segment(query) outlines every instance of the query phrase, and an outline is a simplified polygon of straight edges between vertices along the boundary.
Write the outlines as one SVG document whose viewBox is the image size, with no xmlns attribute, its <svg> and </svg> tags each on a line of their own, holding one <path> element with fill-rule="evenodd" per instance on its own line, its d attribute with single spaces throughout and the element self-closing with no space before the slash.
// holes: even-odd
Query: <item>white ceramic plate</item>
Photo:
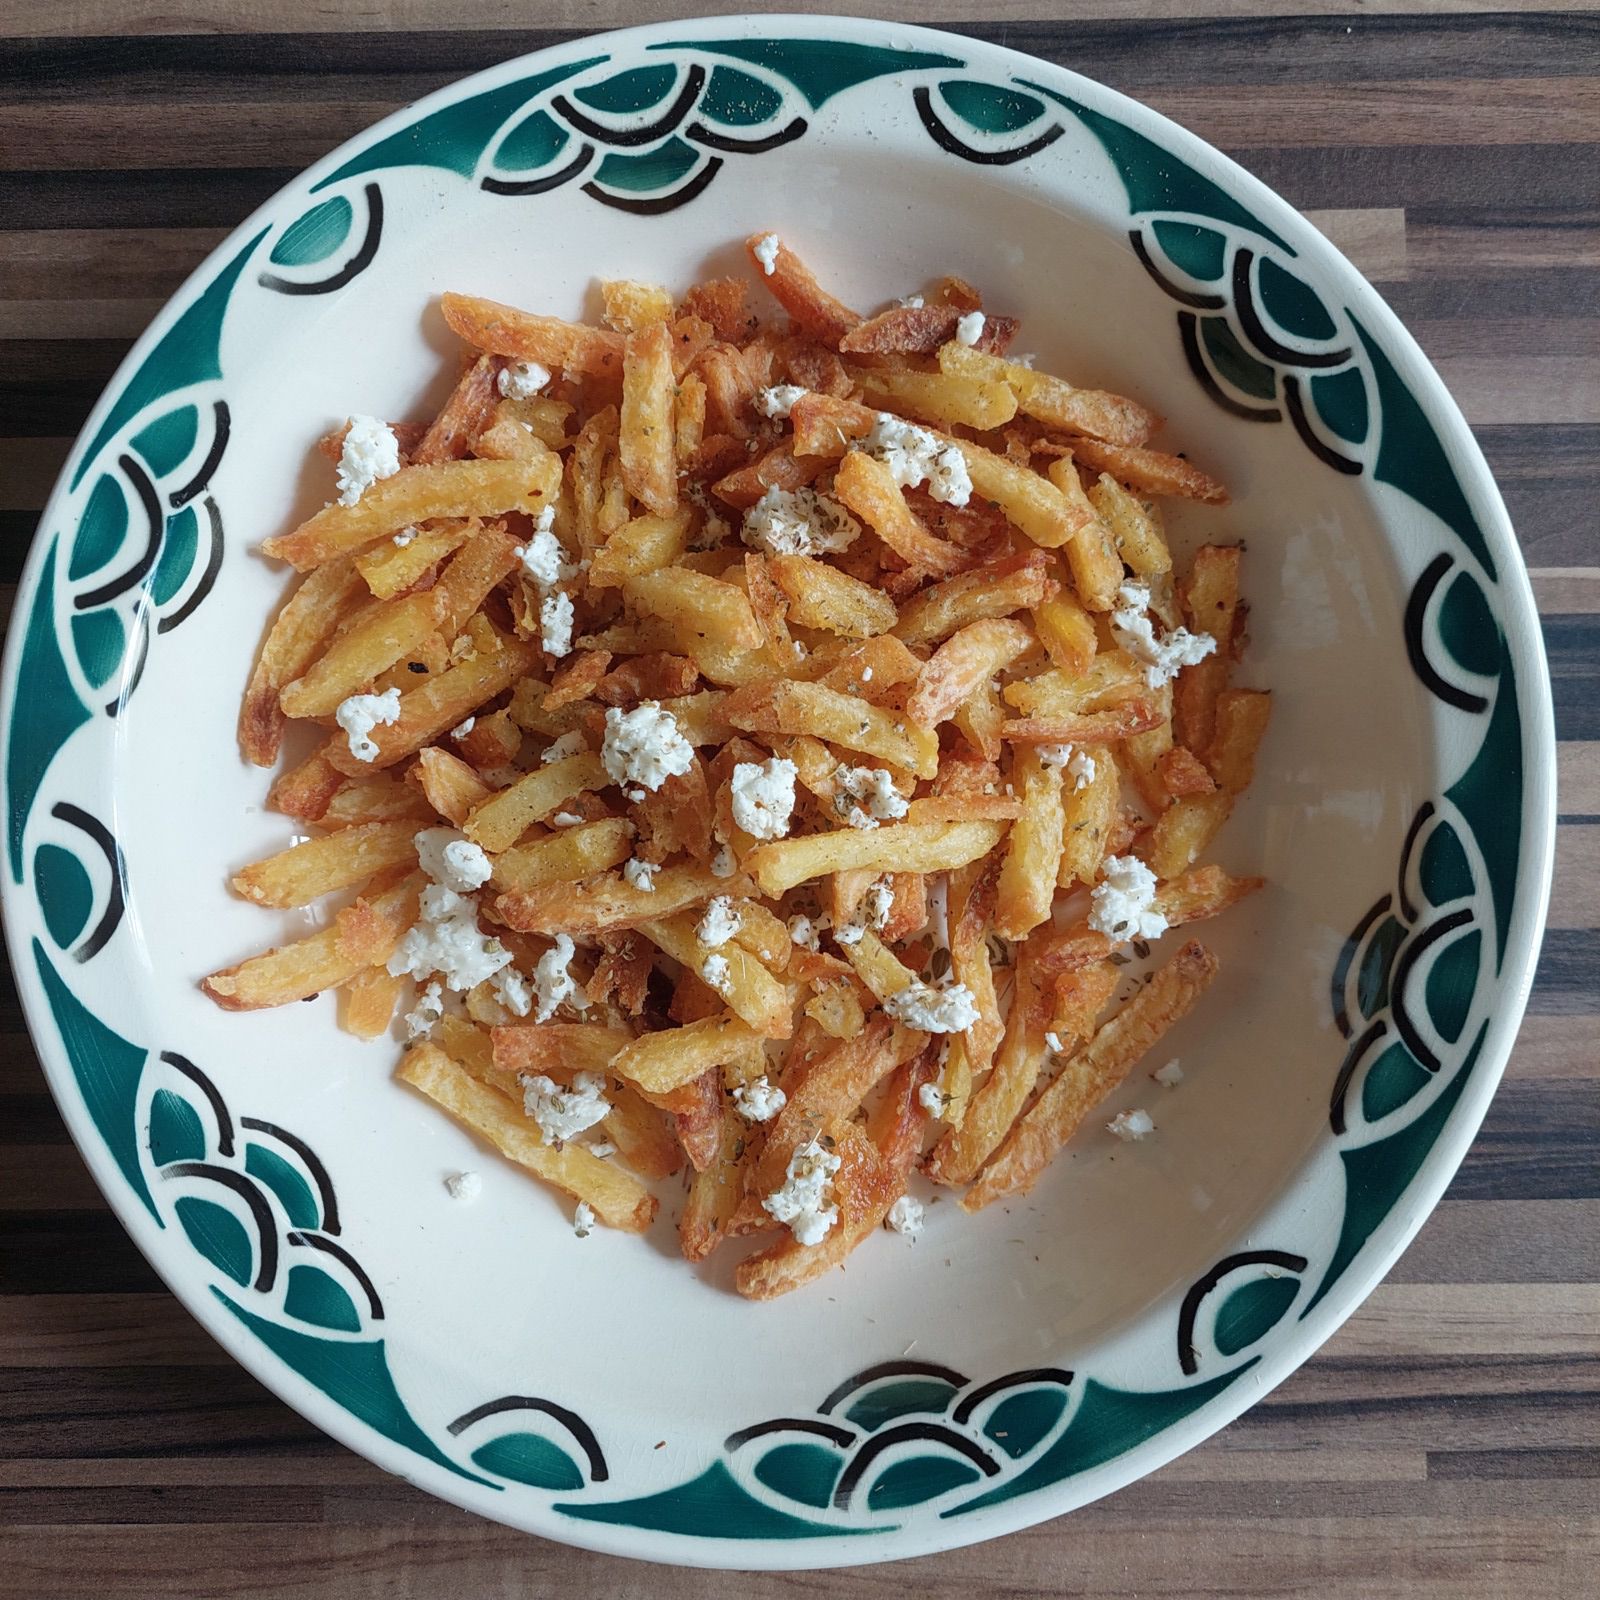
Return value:
<svg viewBox="0 0 1600 1600">
<path fill-rule="evenodd" d="M 467 1508 L 558 1540 L 669 1562 L 799 1568 L 912 1555 L 989 1537 L 1073 1508 L 1147 1473 L 1227 1422 L 1304 1360 L 1370 1290 L 1438 1199 L 1484 1115 L 1521 1015 L 1542 924 L 1553 829 L 1551 703 L 1529 589 L 1501 502 L 1457 408 L 1381 299 L 1302 217 L 1218 153 L 1132 101 L 1029 57 L 935 32 L 842 19 L 765 17 L 676 24 L 580 41 L 482 73 L 390 118 L 292 183 L 226 242 L 156 319 L 94 411 L 39 528 L 5 661 L 6 932 L 31 1025 L 70 1130 L 132 1236 L 193 1312 L 240 1361 L 312 1421 L 380 1464 Z M 1171 1042 L 1187 1076 L 1169 1093 L 1139 1073 L 1114 1103 L 1152 1108 L 1159 1134 L 1135 1147 L 1087 1131 L 1027 1200 L 968 1218 L 944 1203 L 917 1244 L 885 1233 L 823 1284 L 768 1306 L 734 1297 L 721 1257 L 699 1272 L 677 1258 L 669 1203 L 652 1236 L 574 1236 L 563 1205 L 390 1080 L 393 1051 L 339 1034 L 330 996 L 280 1013 L 224 1015 L 197 993 L 197 976 L 295 930 L 228 896 L 227 872 L 291 838 L 233 747 L 236 700 L 284 577 L 252 551 L 331 492 L 309 443 L 350 411 L 424 417 L 439 400 L 449 341 L 431 301 L 448 287 L 577 315 L 602 276 L 684 283 L 737 264 L 736 239 L 778 226 L 846 301 L 867 307 L 954 270 L 1018 316 L 1041 366 L 1155 402 L 1178 440 L 1235 489 L 1229 510 L 1174 513 L 1177 542 L 1245 536 L 1252 621 L 1248 676 L 1277 694 L 1255 788 L 1218 843 L 1220 859 L 1272 887 L 1213 928 L 1224 976 Z M 475 1205 L 452 1203 L 440 1178 L 464 1166 L 485 1177 Z"/>
</svg>

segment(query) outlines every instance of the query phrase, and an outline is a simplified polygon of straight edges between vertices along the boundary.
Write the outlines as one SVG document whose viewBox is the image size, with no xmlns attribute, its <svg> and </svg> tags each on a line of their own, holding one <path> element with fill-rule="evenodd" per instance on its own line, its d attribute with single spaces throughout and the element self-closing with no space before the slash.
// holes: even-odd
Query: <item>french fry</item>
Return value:
<svg viewBox="0 0 1600 1600">
<path fill-rule="evenodd" d="M 1070 452 L 1049 463 L 1048 476 L 1081 517 L 1072 541 L 1064 550 L 1076 595 L 1086 611 L 1102 613 L 1114 608 L 1123 579 L 1123 564 L 1114 533 L 1085 491 Z"/>
<path fill-rule="evenodd" d="M 1004 938 L 1021 939 L 1051 916 L 1063 848 L 1065 820 L 1062 799 L 1062 769 L 1045 765 L 1036 748 L 1020 750 L 1013 771 L 1022 796 L 1022 814 L 1009 830 L 1006 852 L 998 883 L 995 928 Z"/>
<path fill-rule="evenodd" d="M 1092 887 L 1098 880 L 1108 841 L 1120 807 L 1120 787 L 1118 769 L 1114 759 L 1107 755 L 1094 757 L 1095 767 L 1093 776 L 1081 786 L 1068 786 L 1063 793 L 1063 846 L 1057 877 L 1059 888 L 1070 888 L 1076 884 Z"/>
<path fill-rule="evenodd" d="M 850 870 L 940 872 L 964 866 L 992 851 L 1005 831 L 1004 823 L 989 821 L 968 822 L 898 823 L 865 830 L 849 829 L 777 841 L 759 846 L 743 863 L 764 894 L 774 898 L 801 884 L 836 872 Z"/>
<path fill-rule="evenodd" d="M 817 642 L 806 659 L 796 663 L 794 675 L 816 681 L 837 692 L 874 698 L 916 678 L 923 664 L 894 634 L 880 634 L 872 638 L 859 641 L 837 638 Z"/>
<path fill-rule="evenodd" d="M 688 1025 L 641 1034 L 613 1058 L 609 1070 L 637 1085 L 641 1090 L 664 1094 L 700 1077 L 708 1068 L 741 1065 L 757 1073 L 765 1068 L 764 1039 L 731 1012 Z"/>
<path fill-rule="evenodd" d="M 885 544 L 917 571 L 942 576 L 970 567 L 972 559 L 967 552 L 930 534 L 907 504 L 897 482 L 884 464 L 864 452 L 852 450 L 843 458 L 834 482 L 834 496 L 872 529 Z M 892 617 L 884 626 L 892 626 Z"/>
<path fill-rule="evenodd" d="M 426 637 L 440 627 L 442 608 L 438 589 L 378 603 L 373 610 L 338 637 L 304 675 L 285 685 L 279 695 L 281 708 L 291 718 L 330 717 L 344 699 L 363 690 L 398 661 L 421 646 Z"/>
<path fill-rule="evenodd" d="M 927 730 L 906 728 L 900 719 L 871 702 L 812 683 L 768 679 L 733 693 L 722 709 L 729 722 L 736 728 L 775 734 L 813 734 L 845 748 L 869 754 L 922 777 L 932 777 L 938 768 L 937 736 Z"/>
<path fill-rule="evenodd" d="M 1068 743 L 1076 745 L 1102 745 L 1124 740 L 1164 721 L 1163 707 L 1155 699 L 1141 698 L 1123 702 L 1107 710 L 1080 714 L 1068 714 L 1007 720 L 1001 727 L 1002 738 L 1015 743 Z"/>
<path fill-rule="evenodd" d="M 760 648 L 765 638 L 745 595 L 734 585 L 678 566 L 639 575 L 624 582 L 624 592 L 629 602 L 643 612 L 663 618 L 676 629 L 685 652 L 700 659 L 692 645 L 709 643 L 727 649 L 752 651 Z"/>
<path fill-rule="evenodd" d="M 320 821 L 345 780 L 345 774 L 333 763 L 338 741 L 331 739 L 296 766 L 281 774 L 270 787 L 267 808 L 307 821 Z"/>
<path fill-rule="evenodd" d="M 608 326 L 625 334 L 637 334 L 655 325 L 667 323 L 673 315 L 674 303 L 671 293 L 663 286 L 630 280 L 605 280 L 600 286 L 604 308 L 603 319 Z"/>
<path fill-rule="evenodd" d="M 411 463 L 427 465 L 460 458 L 468 454 L 476 438 L 489 423 L 497 400 L 498 365 L 487 356 L 481 356 L 467 367 L 449 398 L 411 454 Z"/>
<path fill-rule="evenodd" d="M 1231 689 L 1222 692 L 1216 703 L 1214 735 L 1205 759 L 1217 785 L 1231 795 L 1237 796 L 1252 782 L 1256 752 L 1270 716 L 1271 696 L 1263 691 Z"/>
<path fill-rule="evenodd" d="M 986 681 L 977 687 L 969 698 L 954 714 L 952 721 L 974 750 L 987 760 L 997 760 L 1003 748 L 1003 733 L 1007 715 L 997 685 L 992 681 Z"/>
<path fill-rule="evenodd" d="M 545 765 L 519 778 L 515 783 L 480 803 L 469 815 L 462 827 L 471 839 L 490 852 L 504 851 L 514 844 L 531 825 L 547 817 L 584 792 L 605 787 L 611 780 L 598 753 L 586 752 Z"/>
<path fill-rule="evenodd" d="M 980 1019 L 952 1041 L 945 1074 L 943 1119 L 956 1128 L 965 1120 L 975 1076 L 988 1070 L 1005 1031 L 993 973 L 993 962 L 988 936 L 993 920 L 1000 870 L 993 862 L 972 866 L 952 875 L 948 890 L 948 908 L 952 978 L 970 991 Z"/>
<path fill-rule="evenodd" d="M 955 339 L 964 307 L 950 301 L 934 301 L 916 305 L 896 305 L 859 324 L 839 341 L 841 352 L 881 356 L 935 356 L 942 345 Z M 986 351 L 1001 351 L 1008 346 L 1018 326 L 1014 318 L 991 315 L 985 318 L 976 346 Z"/>
<path fill-rule="evenodd" d="M 635 826 L 625 818 L 607 818 L 577 826 L 562 828 L 528 844 L 506 849 L 494 857 L 491 884 L 501 893 L 522 894 L 551 884 L 569 884 L 619 865 L 631 855 Z"/>
<path fill-rule="evenodd" d="M 790 620 L 801 626 L 819 628 L 844 637 L 863 638 L 887 632 L 899 618 L 893 599 L 821 560 L 802 555 L 774 555 L 766 563 L 775 581 L 788 597 Z"/>
<path fill-rule="evenodd" d="M 372 484 L 353 505 L 329 504 L 290 533 L 269 538 L 261 545 L 264 553 L 306 572 L 344 554 L 354 554 L 405 527 L 436 519 L 501 515 L 513 511 L 535 515 L 556 496 L 561 474 L 560 460 L 548 451 L 535 461 L 450 461 L 431 466 L 409 467 Z"/>
<path fill-rule="evenodd" d="M 415 530 L 410 538 L 398 545 L 393 539 L 375 545 L 354 558 L 353 564 L 376 599 L 390 599 L 410 588 L 435 566 L 463 544 L 477 526 L 475 518 L 441 520 Z M 336 566 L 330 564 L 317 572 L 337 571 Z"/>
<path fill-rule="evenodd" d="M 340 1024 L 353 1036 L 366 1040 L 378 1039 L 388 1031 L 404 980 L 390 975 L 382 966 L 372 966 L 357 974 L 346 983 L 344 994 L 344 1009 Z"/>
<path fill-rule="evenodd" d="M 611 1110 L 601 1125 L 606 1136 L 616 1145 L 620 1158 L 643 1178 L 659 1181 L 678 1172 L 683 1165 L 683 1152 L 667 1116 L 630 1085 L 614 1080 L 608 1090 Z"/>
<path fill-rule="evenodd" d="M 472 810 L 495 793 L 469 764 L 450 752 L 431 746 L 419 751 L 415 773 L 417 782 L 430 805 L 454 826 L 461 827 Z"/>
<path fill-rule="evenodd" d="M 273 1007 L 304 999 L 344 983 L 369 966 L 386 961 L 415 919 L 422 880 L 419 873 L 367 901 L 360 900 L 337 915 L 332 925 L 304 938 L 203 978 L 201 988 L 226 1010 L 251 1010 Z"/>
<path fill-rule="evenodd" d="M 703 966 L 711 955 L 721 956 L 728 964 L 726 979 L 717 989 L 726 1006 L 763 1038 L 788 1038 L 793 1030 L 793 1001 L 784 983 L 770 975 L 755 956 L 732 941 L 714 951 L 707 950 L 696 938 L 697 916 L 683 913 L 638 924 L 640 929 L 651 942 L 696 975 L 704 977 Z"/>
<path fill-rule="evenodd" d="M 841 951 L 862 981 L 880 1003 L 903 991 L 916 981 L 916 976 L 871 930 L 864 930 L 857 941 L 840 944 Z"/>
<path fill-rule="evenodd" d="M 632 1041 L 633 1035 L 624 1029 L 599 1024 L 546 1022 L 505 1025 L 492 1028 L 490 1039 L 493 1063 L 498 1070 L 513 1077 L 538 1075 L 561 1076 L 576 1072 L 606 1073 L 614 1056 Z"/>
<path fill-rule="evenodd" d="M 1112 709 L 1150 694 L 1142 667 L 1125 651 L 1119 649 L 1098 653 L 1082 673 L 1071 674 L 1055 668 L 1012 682 L 1001 692 L 1004 701 L 1026 716 L 1071 716 Z"/>
<path fill-rule="evenodd" d="M 649 513 L 636 517 L 615 532 L 592 559 L 588 580 L 592 588 L 621 587 L 629 581 L 672 565 L 687 550 L 692 518 L 689 508 L 680 508 L 665 516 Z"/>
<path fill-rule="evenodd" d="M 1005 383 L 953 374 L 862 367 L 849 370 L 871 404 L 948 428 L 959 425 L 982 431 L 1001 428 L 1015 416 L 1017 408 L 1016 394 Z"/>
<path fill-rule="evenodd" d="M 724 503 L 738 510 L 746 510 L 755 505 L 771 487 L 792 491 L 808 486 L 820 475 L 826 464 L 823 460 L 797 457 L 794 439 L 786 439 L 754 461 L 724 475 L 713 485 L 712 492 Z"/>
<path fill-rule="evenodd" d="M 859 1034 L 864 1022 L 864 1011 L 854 986 L 847 982 L 825 982 L 804 1007 L 805 1014 L 816 1022 L 833 1039 L 849 1039 Z"/>
<path fill-rule="evenodd" d="M 703 442 L 705 433 L 706 391 L 703 382 L 695 373 L 685 373 L 679 385 L 674 412 L 673 450 L 679 468 L 686 467 L 696 456 Z"/>
<path fill-rule="evenodd" d="M 319 820 L 324 827 L 331 829 L 381 822 L 409 822 L 414 828 L 430 825 L 435 819 L 435 808 L 415 788 L 385 775 L 366 780 L 341 780 L 341 787 L 334 792 Z"/>
<path fill-rule="evenodd" d="M 1209 792 L 1216 787 L 1215 779 L 1194 753 L 1182 746 L 1174 746 L 1167 749 L 1156 761 L 1157 776 L 1167 795 L 1173 798 Z"/>
<path fill-rule="evenodd" d="M 915 689 L 906 702 L 906 718 L 921 728 L 932 728 L 955 713 L 976 690 L 1032 647 L 1035 639 L 1026 625 L 1010 619 L 987 619 L 971 623 L 944 641 L 920 670 Z"/>
<path fill-rule="evenodd" d="M 627 335 L 624 353 L 623 386 L 619 441 L 623 480 L 628 491 L 658 515 L 669 515 L 677 508 L 677 476 L 673 423 L 674 385 L 671 336 L 664 321 L 657 321 Z"/>
<path fill-rule="evenodd" d="M 307 905 L 324 894 L 361 883 L 385 868 L 416 863 L 415 825 L 408 822 L 378 822 L 346 828 L 323 837 L 308 840 L 242 869 L 230 881 L 235 892 L 258 905 L 281 908 Z"/>
<path fill-rule="evenodd" d="M 1017 405 L 1028 415 L 1049 425 L 1120 445 L 1141 445 L 1160 424 L 1160 418 L 1132 400 L 1102 391 L 1076 389 L 1059 378 L 950 341 L 938 351 L 941 372 L 973 381 L 1003 381 L 1014 393 Z"/>
<path fill-rule="evenodd" d="M 688 1261 L 704 1260 L 723 1239 L 740 1198 L 741 1184 L 739 1165 L 747 1145 L 747 1128 L 734 1110 L 724 1111 L 715 1159 L 693 1177 L 679 1224 L 680 1249 Z"/>
<path fill-rule="evenodd" d="M 837 349 L 843 336 L 862 321 L 861 317 L 823 290 L 809 270 L 788 245 L 779 240 L 773 253 L 770 270 L 755 252 L 769 234 L 753 234 L 746 241 L 746 249 L 764 287 L 768 289 L 799 326 L 831 349 Z"/>
<path fill-rule="evenodd" d="M 495 906 L 508 926 L 523 932 L 588 934 L 643 927 L 647 923 L 704 903 L 716 895 L 741 892 L 742 879 L 719 878 L 708 869 L 693 864 L 662 867 L 655 875 L 653 890 L 642 890 L 609 873 L 580 884 L 553 881 L 538 887 L 501 894 Z"/>
<path fill-rule="evenodd" d="M 511 1161 L 590 1206 L 600 1222 L 625 1231 L 643 1232 L 654 1218 L 658 1203 L 637 1179 L 579 1145 L 569 1143 L 557 1148 L 546 1143 L 538 1127 L 504 1096 L 476 1081 L 439 1048 L 425 1043 L 410 1050 L 397 1071 L 397 1078 L 417 1089 L 495 1147 Z"/>
<path fill-rule="evenodd" d="M 447 638 L 452 639 L 466 629 L 488 595 L 516 566 L 520 546 L 502 521 L 484 523 L 474 530 L 465 544 L 450 560 L 434 590 L 439 599 L 440 615 L 439 626 Z"/>
<path fill-rule="evenodd" d="M 1217 974 L 1217 959 L 1203 946 L 1191 940 L 1127 1004 L 1098 1030 L 1090 1044 L 1066 1063 L 1057 1079 L 1020 1121 L 977 1184 L 962 1198 L 963 1209 L 972 1212 L 1008 1194 L 1026 1193 L 1095 1106 L 1103 1100 L 1176 1022 L 1186 1015 Z"/>
<path fill-rule="evenodd" d="M 1056 668 L 1071 677 L 1079 676 L 1088 671 L 1098 648 L 1098 637 L 1093 617 L 1073 594 L 1061 592 L 1042 602 L 1032 613 L 1034 631 Z"/>
<path fill-rule="evenodd" d="M 624 341 L 618 333 L 529 313 L 480 298 L 451 293 L 441 296 L 440 309 L 449 328 L 468 343 L 487 353 L 544 365 L 550 369 L 603 377 L 621 377 Z"/>
<path fill-rule="evenodd" d="M 981 566 L 929 587 L 903 606 L 893 633 L 909 646 L 937 643 L 970 623 L 983 619 L 1002 618 L 1039 605 L 1054 589 L 1054 580 L 1048 576 L 1048 558 L 1040 551 L 1025 556 Z"/>
<path fill-rule="evenodd" d="M 1081 506 L 1047 477 L 978 446 L 957 440 L 966 460 L 975 495 L 996 502 L 1009 521 L 1040 547 L 1055 548 L 1070 545 L 1088 521 Z"/>
<path fill-rule="evenodd" d="M 361 596 L 362 578 L 344 562 L 333 562 L 306 577 L 277 616 L 261 648 L 239 713 L 238 736 L 241 753 L 256 766 L 270 766 L 277 758 L 286 717 L 279 704 L 280 690 L 309 670 L 334 633 L 340 621 Z"/>
<path fill-rule="evenodd" d="M 1110 529 L 1122 560 L 1138 575 L 1152 578 L 1171 571 L 1171 556 L 1154 509 L 1143 504 L 1108 473 L 1102 472 L 1098 480 L 1087 492 L 1102 522 Z"/>
<path fill-rule="evenodd" d="M 1146 494 L 1193 499 L 1208 504 L 1223 505 L 1229 502 L 1228 492 L 1222 484 L 1184 459 L 1135 446 L 1120 446 L 1086 438 L 1072 440 L 1072 452 L 1083 465 L 1119 480 Z"/>
</svg>

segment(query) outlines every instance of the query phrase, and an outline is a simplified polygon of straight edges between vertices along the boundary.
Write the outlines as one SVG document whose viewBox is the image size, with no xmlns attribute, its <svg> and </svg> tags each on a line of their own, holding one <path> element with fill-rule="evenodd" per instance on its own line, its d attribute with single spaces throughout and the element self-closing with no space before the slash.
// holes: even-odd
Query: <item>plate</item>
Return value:
<svg viewBox="0 0 1600 1600">
<path fill-rule="evenodd" d="M 1483 1117 L 1520 1019 L 1542 928 L 1554 831 L 1550 687 L 1524 567 L 1486 466 L 1438 378 L 1378 295 L 1300 215 L 1220 154 L 1129 99 L 1026 56 L 933 31 L 834 18 L 765 17 L 679 23 L 580 40 L 484 72 L 391 117 L 287 186 L 220 247 L 155 320 L 96 407 L 39 526 L 4 663 L 6 933 L 31 1028 L 67 1124 L 118 1216 L 172 1288 L 233 1356 L 309 1419 L 382 1466 L 468 1509 L 556 1540 L 658 1561 L 751 1568 L 814 1567 L 911 1556 L 991 1537 L 1077 1507 L 1152 1470 L 1229 1421 L 1306 1359 L 1374 1286 L 1439 1198 Z M 737 266 L 739 237 L 780 227 L 843 299 L 869 308 L 949 270 L 979 283 L 1045 368 L 1156 403 L 1176 438 L 1235 489 L 1229 509 L 1174 512 L 1176 543 L 1243 536 L 1253 623 L 1247 674 L 1278 702 L 1255 785 L 1216 853 L 1272 887 L 1215 927 L 1223 977 L 1170 1042 L 1186 1077 L 1169 1092 L 1137 1073 L 1108 1109 L 1151 1108 L 1158 1136 L 1132 1147 L 1087 1130 L 1029 1198 L 967 1218 L 945 1202 L 916 1244 L 885 1232 L 824 1283 L 770 1306 L 738 1300 L 720 1255 L 698 1273 L 677 1257 L 668 1213 L 651 1236 L 575 1236 L 561 1203 L 391 1081 L 394 1052 L 338 1033 L 329 996 L 278 1013 L 224 1015 L 196 991 L 197 977 L 272 941 L 263 913 L 228 896 L 227 873 L 291 839 L 232 743 L 238 693 L 285 579 L 254 550 L 331 492 L 310 442 L 351 411 L 415 418 L 439 403 L 451 345 L 431 302 L 453 287 L 571 316 L 592 309 L 595 279 L 631 275 L 677 284 Z M 441 1178 L 466 1166 L 484 1176 L 476 1204 L 451 1201 Z"/>
</svg>

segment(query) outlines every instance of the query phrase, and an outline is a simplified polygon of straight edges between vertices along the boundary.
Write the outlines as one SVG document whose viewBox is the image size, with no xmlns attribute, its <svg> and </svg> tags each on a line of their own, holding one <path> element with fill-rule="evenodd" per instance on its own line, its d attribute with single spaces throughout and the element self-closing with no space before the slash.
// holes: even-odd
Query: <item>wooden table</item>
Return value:
<svg viewBox="0 0 1600 1600">
<path fill-rule="evenodd" d="M 1212 1442 L 1108 1501 L 998 1543 L 897 1567 L 799 1577 L 684 1574 L 571 1551 L 482 1522 L 384 1475 L 319 1434 L 224 1357 L 164 1289 L 103 1205 L 47 1096 L 8 976 L 0 1016 L 0 1593 L 21 1596 L 566 1596 L 958 1595 L 1562 1596 L 1600 1595 L 1600 737 L 1600 26 L 1589 0 L 1498 12 L 1471 0 L 1080 0 L 1068 24 L 1021 0 L 883 0 L 868 11 L 947 25 L 1076 67 L 1165 111 L 1239 158 L 1332 233 L 1389 298 L 1445 375 L 1498 474 L 1533 573 L 1555 678 L 1562 812 L 1550 929 L 1523 1036 L 1484 1130 L 1444 1202 L 1383 1287 L 1308 1367 Z M 658 0 L 556 0 L 540 27 L 513 0 L 53 0 L 0 0 L 0 574 L 8 601 L 48 488 L 93 400 L 144 323 L 225 232 L 301 167 L 402 102 L 477 68 L 583 31 L 713 7 Z"/>
</svg>

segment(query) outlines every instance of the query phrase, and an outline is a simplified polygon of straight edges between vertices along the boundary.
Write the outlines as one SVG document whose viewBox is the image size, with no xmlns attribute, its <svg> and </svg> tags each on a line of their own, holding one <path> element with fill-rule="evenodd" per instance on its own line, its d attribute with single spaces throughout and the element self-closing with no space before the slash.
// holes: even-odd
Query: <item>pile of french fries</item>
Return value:
<svg viewBox="0 0 1600 1600">
<path fill-rule="evenodd" d="M 764 1236 L 735 1272 L 741 1294 L 768 1299 L 819 1277 L 886 1221 L 916 1167 L 971 1211 L 1023 1191 L 1215 978 L 1216 958 L 1194 940 L 1140 974 L 1149 946 L 1093 925 L 1091 897 L 1110 860 L 1144 862 L 1157 882 L 1151 909 L 1171 929 L 1217 915 L 1260 885 L 1201 860 L 1251 777 L 1270 697 L 1230 682 L 1246 636 L 1238 545 L 1207 544 L 1176 574 L 1158 503 L 1168 496 L 1224 505 L 1225 489 L 1183 457 L 1149 447 L 1161 419 L 1131 399 L 1075 386 L 1006 357 L 1017 326 L 955 277 L 867 318 L 828 295 L 786 242 L 751 238 L 751 278 L 702 282 L 680 298 L 647 283 L 604 282 L 602 324 L 589 326 L 448 293 L 442 315 L 468 348 L 459 382 L 429 425 L 394 424 L 400 468 L 264 546 L 303 576 L 268 633 L 243 703 L 238 739 L 250 762 L 275 765 L 289 720 L 310 725 L 316 746 L 272 782 L 270 804 L 313 836 L 236 874 L 234 889 L 265 908 L 338 897 L 322 930 L 204 979 L 221 1006 L 252 1010 L 339 990 L 342 1026 L 364 1039 L 394 1036 L 418 986 L 389 969 L 428 888 L 415 836 L 443 826 L 481 849 L 493 873 L 475 896 L 478 922 L 528 975 L 564 936 L 573 942 L 574 1000 L 543 1020 L 516 1013 L 490 981 L 453 995 L 414 1031 L 397 1075 L 515 1162 L 622 1230 L 645 1230 L 658 1208 L 649 1184 L 688 1169 L 680 1247 L 697 1262 L 731 1236 Z M 649 705 L 669 713 L 693 758 L 653 789 L 616 781 L 602 757 L 608 714 Z M 752 547 L 750 515 L 776 491 L 810 491 L 860 531 L 843 547 L 807 554 Z M 871 441 L 884 415 L 913 423 L 971 479 L 965 499 L 903 484 Z M 1129 583 L 1148 585 L 1153 628 L 1210 636 L 1211 653 L 1163 680 L 1113 622 Z M 603 1078 L 607 1113 L 584 1139 L 554 1140 L 524 1108 L 530 1078 L 568 1086 L 581 1073 Z M 735 769 L 791 762 L 798 800 L 779 837 L 753 837 L 734 819 Z M 765 1207 L 804 1151 L 828 1151 L 830 1226 L 805 1244 Z M 520 560 L 538 528 L 554 531 L 575 623 L 570 648 L 546 647 L 540 607 L 551 591 Z M 363 760 L 335 717 L 352 696 L 398 694 Z M 943 1034 L 912 1026 L 915 996 L 957 1000 L 968 1026 Z M 738 923 L 709 966 L 701 919 L 716 900 Z M 550 372 L 535 393 L 503 379 L 514 363 Z M 861 768 L 888 805 L 863 811 Z"/>
</svg>

